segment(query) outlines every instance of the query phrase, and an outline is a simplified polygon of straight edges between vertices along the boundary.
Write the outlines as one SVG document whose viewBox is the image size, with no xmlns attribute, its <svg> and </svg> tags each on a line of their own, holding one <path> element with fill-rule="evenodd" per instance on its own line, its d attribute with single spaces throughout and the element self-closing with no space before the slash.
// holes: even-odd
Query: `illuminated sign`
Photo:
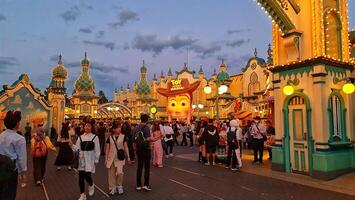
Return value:
<svg viewBox="0 0 355 200">
<path fill-rule="evenodd" d="M 170 90 L 172 91 L 184 89 L 184 88 L 181 83 L 183 81 L 180 79 L 176 79 L 178 80 L 171 80 L 171 83 L 172 85 Z"/>
</svg>

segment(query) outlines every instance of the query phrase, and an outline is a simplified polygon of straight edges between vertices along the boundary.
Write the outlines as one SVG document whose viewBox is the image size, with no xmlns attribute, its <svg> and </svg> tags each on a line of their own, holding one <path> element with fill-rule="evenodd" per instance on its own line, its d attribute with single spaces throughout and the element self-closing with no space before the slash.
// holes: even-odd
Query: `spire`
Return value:
<svg viewBox="0 0 355 200">
<path fill-rule="evenodd" d="M 213 72 L 212 76 L 216 76 L 217 74 L 216 68 L 214 68 L 214 72 Z"/>
<path fill-rule="evenodd" d="M 170 66 L 169 69 L 167 76 L 168 75 L 169 76 L 173 76 L 172 71 Z"/>
<path fill-rule="evenodd" d="M 58 63 L 60 66 L 62 63 L 62 54 L 60 52 Z"/>
<path fill-rule="evenodd" d="M 120 89 L 120 91 L 123 91 L 123 86 L 121 86 Z"/>
<path fill-rule="evenodd" d="M 88 66 L 90 64 L 88 59 L 87 58 L 87 53 L 85 50 L 84 58 L 81 62 L 81 65 L 84 66 Z"/>
<path fill-rule="evenodd" d="M 160 78 L 164 78 L 164 74 L 162 70 L 161 72 L 161 74 Z"/>
<path fill-rule="evenodd" d="M 154 73 L 153 80 L 153 81 L 157 81 L 156 73 L 155 75 Z"/>
<path fill-rule="evenodd" d="M 269 64 L 273 64 L 273 57 L 272 53 L 271 44 L 269 44 L 268 46 L 267 55 L 268 53 L 267 62 Z"/>
<path fill-rule="evenodd" d="M 226 68 L 226 64 L 224 63 L 224 59 L 222 58 L 221 60 L 220 71 L 221 71 L 225 70 L 223 69 Z"/>
<path fill-rule="evenodd" d="M 257 48 L 254 48 L 254 57 L 257 57 Z"/>
<path fill-rule="evenodd" d="M 128 82 L 127 86 L 127 90 L 130 90 L 130 86 Z"/>
<path fill-rule="evenodd" d="M 116 87 L 114 90 L 115 95 L 116 94 L 118 93 L 118 89 Z"/>
<path fill-rule="evenodd" d="M 205 74 L 204 73 L 204 72 L 202 68 L 202 64 L 200 64 L 199 72 L 197 72 L 201 75 Z"/>
<path fill-rule="evenodd" d="M 145 61 L 143 59 L 141 70 L 140 68 L 141 73 L 146 73 L 147 71 L 147 69 L 145 65 Z"/>
<path fill-rule="evenodd" d="M 188 70 L 188 67 L 186 62 L 185 61 L 183 70 Z"/>
</svg>

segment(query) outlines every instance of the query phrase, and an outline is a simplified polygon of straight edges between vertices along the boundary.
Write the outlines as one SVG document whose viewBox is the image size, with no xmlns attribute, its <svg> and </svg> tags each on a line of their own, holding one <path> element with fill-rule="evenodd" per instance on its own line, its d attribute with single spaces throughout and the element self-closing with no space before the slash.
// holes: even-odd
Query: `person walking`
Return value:
<svg viewBox="0 0 355 200">
<path fill-rule="evenodd" d="M 228 147 L 227 156 L 226 166 L 225 168 L 229 169 L 231 165 L 231 171 L 236 171 L 238 170 L 237 165 L 238 163 L 238 167 L 242 165 L 241 162 L 239 148 L 241 148 L 238 139 L 238 134 L 241 134 L 242 130 L 239 127 L 239 121 L 237 120 L 231 120 L 229 124 L 231 125 L 227 131 L 227 149 Z M 239 160 L 238 158 L 239 156 Z"/>
<path fill-rule="evenodd" d="M 31 137 L 32 127 L 31 127 L 29 122 L 27 122 L 25 128 L 25 135 L 26 143 L 29 144 L 31 143 Z"/>
<path fill-rule="evenodd" d="M 79 177 L 79 181 L 80 195 L 79 200 L 86 200 L 85 187 L 85 180 L 89 185 L 88 192 L 90 197 L 94 195 L 94 185 L 92 177 L 92 174 L 95 173 L 95 164 L 99 163 L 100 153 L 100 145 L 98 137 L 91 132 L 95 126 L 88 121 L 86 121 L 84 127 L 84 134 L 80 135 L 75 145 L 71 144 L 74 151 L 79 151 L 79 160 L 78 165 Z"/>
<path fill-rule="evenodd" d="M 165 152 L 166 158 L 172 157 L 174 156 L 173 151 L 174 142 L 173 139 L 174 132 L 172 127 L 166 122 L 164 122 L 162 128 L 161 126 L 161 131 L 163 135 L 164 139 L 164 140 L 166 144 Z"/>
<path fill-rule="evenodd" d="M 21 177 L 25 178 L 25 174 L 27 170 L 27 164 L 26 141 L 24 137 L 16 132 L 19 128 L 20 123 L 21 119 L 21 111 L 8 111 L 5 116 L 4 120 L 4 124 L 7 129 L 0 134 L 0 192 L 0 200 L 15 200 L 16 198 L 18 179 L 19 173 Z"/>
<path fill-rule="evenodd" d="M 265 142 L 266 140 L 266 132 L 265 127 L 259 122 L 261 122 L 261 118 L 257 116 L 257 117 L 254 118 L 254 121 L 252 121 L 251 129 L 251 133 L 253 137 L 253 141 L 254 159 L 253 164 L 262 164 L 263 162 L 264 140 Z"/>
<path fill-rule="evenodd" d="M 163 166 L 162 161 L 163 163 L 163 155 L 162 138 L 163 136 L 160 130 L 159 124 L 157 122 L 153 123 L 153 124 L 151 129 L 153 134 L 154 139 L 153 146 L 153 166 L 160 167 L 158 168 L 162 168 Z"/>
<path fill-rule="evenodd" d="M 129 152 L 129 156 L 131 160 L 131 162 L 134 162 L 135 160 L 135 155 L 133 145 L 133 138 L 132 129 L 131 125 L 129 121 L 126 121 L 122 126 L 122 132 L 127 138 L 127 143 Z"/>
<path fill-rule="evenodd" d="M 43 183 L 46 169 L 46 165 L 48 154 L 48 150 L 56 151 L 56 149 L 48 136 L 45 136 L 45 131 L 43 126 L 39 126 L 38 128 L 37 126 L 36 134 L 33 138 L 31 144 L 31 148 L 33 160 L 33 174 L 34 180 L 36 185 L 39 186 Z"/>
<path fill-rule="evenodd" d="M 101 150 L 101 156 L 104 156 L 105 154 L 105 139 L 106 127 L 105 127 L 103 122 L 100 122 L 97 133 L 99 139 Z"/>
<path fill-rule="evenodd" d="M 181 144 L 179 145 L 183 146 L 187 146 L 187 141 L 188 127 L 184 121 L 182 125 L 181 124 L 182 139 Z"/>
<path fill-rule="evenodd" d="M 267 140 L 265 145 L 267 149 L 269 154 L 269 158 L 267 159 L 272 160 L 272 147 L 275 143 L 275 129 L 272 125 L 271 121 L 267 120 L 269 121 L 266 121 L 266 124 Z"/>
<path fill-rule="evenodd" d="M 179 137 L 180 133 L 179 126 L 176 121 L 175 121 L 172 126 L 172 128 L 174 132 L 173 139 L 173 143 L 177 145 L 178 147 L 179 145 L 179 143 L 177 138 Z"/>
<path fill-rule="evenodd" d="M 207 127 L 208 123 L 205 121 L 203 121 L 201 127 L 197 136 L 197 140 L 199 145 L 199 151 L 198 162 L 206 163 L 207 159 L 206 161 L 206 152 L 204 139 L 203 135 L 204 137 L 205 128 Z"/>
<path fill-rule="evenodd" d="M 141 114 L 140 118 L 141 122 L 134 130 L 134 148 L 137 156 L 138 164 L 136 178 L 136 190 L 138 191 L 142 190 L 142 185 L 141 178 L 143 170 L 143 166 L 144 168 L 144 184 L 143 189 L 147 191 L 151 191 L 150 182 L 149 183 L 150 174 L 150 170 L 151 150 L 150 143 L 154 141 L 154 138 L 151 136 L 150 129 L 147 124 L 149 118 L 148 114 Z"/>
<path fill-rule="evenodd" d="M 206 161 L 205 165 L 210 165 L 210 158 L 212 155 L 212 165 L 215 165 L 216 163 L 216 148 L 219 143 L 219 134 L 216 126 L 213 125 L 213 119 L 209 119 L 208 124 L 208 125 L 205 129 L 203 138 L 206 146 L 206 151 L 207 163 Z"/>
<path fill-rule="evenodd" d="M 55 161 L 55 166 L 57 166 L 57 171 L 59 171 L 61 170 L 61 166 L 67 166 L 67 168 L 70 172 L 72 170 L 71 166 L 73 159 L 73 152 L 69 144 L 71 140 L 69 133 L 69 128 L 70 130 L 69 123 L 70 122 L 65 122 L 67 123 L 64 123 L 61 131 L 57 141 L 58 143 L 59 149 L 58 154 Z"/>
<path fill-rule="evenodd" d="M 106 143 L 105 165 L 108 170 L 108 179 L 109 191 L 110 189 L 109 195 L 114 196 L 117 192 L 120 196 L 124 193 L 123 188 L 123 168 L 125 164 L 126 158 L 130 164 L 130 159 L 128 149 L 127 140 L 127 136 L 122 134 L 121 130 L 122 126 L 120 122 L 114 122 L 112 126 L 112 135 L 107 138 Z"/>
</svg>

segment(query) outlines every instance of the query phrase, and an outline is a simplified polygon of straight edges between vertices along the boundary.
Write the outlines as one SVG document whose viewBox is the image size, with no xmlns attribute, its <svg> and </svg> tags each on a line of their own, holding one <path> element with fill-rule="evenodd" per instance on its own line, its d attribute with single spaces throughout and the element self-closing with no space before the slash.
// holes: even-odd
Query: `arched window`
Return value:
<svg viewBox="0 0 355 200">
<path fill-rule="evenodd" d="M 341 21 L 339 16 L 336 12 L 335 10 L 327 9 L 324 14 L 325 20 L 324 18 L 324 23 L 325 51 L 326 55 L 328 55 L 334 58 L 338 59 L 342 59 L 342 47 L 341 32 L 342 28 Z"/>
<path fill-rule="evenodd" d="M 256 73 L 254 72 L 253 72 L 250 77 L 250 82 L 248 86 L 248 95 L 250 96 L 254 95 L 254 92 L 259 92 L 260 90 L 260 82 L 258 81 L 258 77 Z"/>
<path fill-rule="evenodd" d="M 329 98 L 328 106 L 329 118 L 329 138 L 330 142 L 334 142 L 341 141 L 345 142 L 346 140 L 346 127 L 345 112 L 344 103 L 342 98 L 338 92 L 332 92 L 332 93 Z"/>
</svg>

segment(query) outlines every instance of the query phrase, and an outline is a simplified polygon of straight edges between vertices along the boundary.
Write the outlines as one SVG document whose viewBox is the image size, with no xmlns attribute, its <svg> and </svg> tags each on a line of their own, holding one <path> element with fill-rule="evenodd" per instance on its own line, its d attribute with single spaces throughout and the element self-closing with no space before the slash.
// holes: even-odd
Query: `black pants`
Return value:
<svg viewBox="0 0 355 200">
<path fill-rule="evenodd" d="M 99 140 L 101 151 L 101 155 L 105 155 L 105 136 L 102 137 L 101 135 L 99 138 Z"/>
<path fill-rule="evenodd" d="M 177 145 L 178 147 L 179 145 L 177 138 L 179 134 L 178 133 L 174 133 L 173 138 L 173 143 Z"/>
<path fill-rule="evenodd" d="M 151 149 L 142 147 L 144 148 L 138 148 L 137 151 L 137 158 L 138 162 L 137 173 L 137 187 L 141 187 L 142 185 L 141 178 L 143 170 L 143 165 L 144 167 L 144 186 L 149 186 L 150 167 L 151 153 Z"/>
<path fill-rule="evenodd" d="M 193 133 L 189 133 L 190 145 L 191 146 L 195 145 L 194 144 L 194 142 Z"/>
<path fill-rule="evenodd" d="M 13 173 L 9 180 L 5 183 L 0 184 L 0 199 L 3 200 L 15 200 L 16 198 L 17 187 L 18 181 L 18 173 L 17 171 Z"/>
<path fill-rule="evenodd" d="M 172 154 L 173 152 L 173 147 L 174 145 L 173 140 L 169 140 L 167 141 L 166 142 L 165 154 L 168 155 L 170 154 L 168 153 Z M 168 151 L 169 150 L 171 151 Z"/>
<path fill-rule="evenodd" d="M 185 131 L 183 134 L 182 143 L 181 141 L 181 146 L 187 146 L 187 134 Z"/>
<path fill-rule="evenodd" d="M 132 141 L 128 141 L 127 144 L 129 152 L 129 154 L 131 161 L 134 161 L 135 159 L 135 155 L 134 151 L 133 142 Z"/>
<path fill-rule="evenodd" d="M 25 137 L 27 145 L 28 144 L 30 144 L 31 140 L 31 133 L 25 133 Z"/>
<path fill-rule="evenodd" d="M 44 177 L 46 169 L 47 154 L 46 156 L 37 158 L 33 158 L 33 173 L 35 184 L 38 181 L 42 181 Z"/>
<path fill-rule="evenodd" d="M 91 172 L 79 171 L 79 182 L 80 194 L 85 193 L 85 179 L 87 183 L 91 186 L 93 185 L 93 181 L 91 176 Z"/>
<path fill-rule="evenodd" d="M 269 158 L 270 159 L 272 159 L 272 147 L 268 147 L 267 150 L 268 148 Z"/>
<path fill-rule="evenodd" d="M 236 168 L 237 160 L 236 154 L 235 149 L 236 151 L 236 146 L 232 144 L 228 144 L 228 148 L 227 157 L 226 166 L 228 166 L 229 167 L 232 163 L 232 168 Z"/>
<path fill-rule="evenodd" d="M 257 162 L 258 161 L 262 163 L 263 161 L 263 156 L 264 144 L 264 140 L 262 139 L 253 139 L 253 143 L 254 157 L 254 162 Z M 259 158 L 258 156 L 259 153 Z"/>
</svg>

